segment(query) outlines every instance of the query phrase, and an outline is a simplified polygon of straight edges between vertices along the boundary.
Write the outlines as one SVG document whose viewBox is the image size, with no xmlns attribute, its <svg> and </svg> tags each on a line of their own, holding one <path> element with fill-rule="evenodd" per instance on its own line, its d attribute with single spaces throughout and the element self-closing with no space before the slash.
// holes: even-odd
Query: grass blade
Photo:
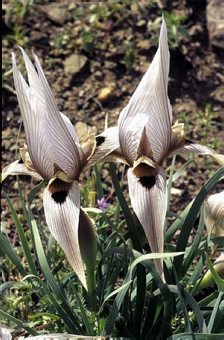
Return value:
<svg viewBox="0 0 224 340">
<path fill-rule="evenodd" d="M 135 307 L 134 322 L 133 327 L 134 325 L 133 333 L 135 334 L 136 338 L 140 336 L 142 319 L 145 303 L 146 282 L 146 271 L 144 267 L 141 264 L 137 266 L 137 273 L 136 271 L 137 279 L 137 285 L 136 302 Z"/>
<path fill-rule="evenodd" d="M 45 292 L 48 296 L 51 301 L 52 304 L 55 308 L 60 317 L 69 330 L 74 330 L 74 332 L 77 332 L 75 326 L 67 313 L 61 304 L 61 300 L 57 299 L 53 293 L 50 290 L 47 285 L 43 281 L 40 277 L 32 275 L 28 275 L 22 279 L 25 280 L 36 279 L 44 289 Z"/>
<path fill-rule="evenodd" d="M 91 325 L 89 321 L 89 318 L 84 307 L 82 302 L 76 289 L 74 285 L 73 287 L 73 290 L 75 294 L 76 299 L 78 303 L 82 317 L 82 319 L 85 325 L 87 333 L 87 335 L 94 335 L 94 331 L 92 326 Z"/>
<path fill-rule="evenodd" d="M 206 325 L 205 320 L 202 315 L 201 311 L 197 303 L 193 297 L 192 296 L 192 295 L 185 291 L 183 293 L 185 298 L 187 302 L 191 307 L 195 314 L 197 321 L 199 329 L 199 332 L 203 332 L 207 333 L 207 329 Z"/>
<path fill-rule="evenodd" d="M 19 237 L 24 251 L 24 254 L 26 258 L 29 265 L 31 271 L 33 275 L 38 275 L 38 273 L 33 260 L 32 255 L 30 251 L 28 242 L 22 226 L 20 222 L 17 214 L 14 208 L 10 198 L 8 196 L 4 191 L 3 194 L 3 195 L 6 199 L 13 216 L 14 221 L 16 226 Z"/>
<path fill-rule="evenodd" d="M 27 275 L 27 273 L 22 264 L 20 260 L 5 235 L 0 231 L 0 247 L 2 252 L 7 255 L 10 260 L 15 266 L 23 277 Z"/>
<path fill-rule="evenodd" d="M 140 243 L 139 237 L 134 221 L 127 203 L 125 199 L 118 179 L 116 173 L 116 168 L 114 164 L 113 163 L 109 163 L 110 171 L 112 179 L 116 194 L 123 212 L 130 234 L 134 249 L 141 252 L 142 251 L 141 242 Z"/>
<path fill-rule="evenodd" d="M 129 288 L 133 280 L 133 276 L 135 268 L 139 263 L 141 263 L 152 271 L 153 276 L 160 290 L 164 300 L 164 323 L 162 329 L 165 333 L 166 328 L 170 323 L 172 315 L 172 298 L 168 286 L 164 283 L 155 269 L 154 264 L 149 260 L 153 260 L 157 258 L 163 258 L 177 256 L 181 255 L 183 253 L 151 253 L 153 254 L 140 255 L 142 254 L 137 255 L 137 259 L 135 259 L 131 265 L 123 283 L 123 285 L 116 290 L 111 293 L 104 301 L 104 303 L 110 298 L 117 293 L 117 296 L 113 304 L 112 309 L 109 315 L 105 326 L 105 330 L 106 334 L 111 334 L 118 314 L 122 303 Z"/>
<path fill-rule="evenodd" d="M 34 199 L 37 194 L 44 186 L 45 182 L 43 181 L 39 182 L 41 183 L 37 183 L 39 184 L 35 186 L 28 195 L 27 202 L 28 200 L 29 205 L 31 205 Z"/>
<path fill-rule="evenodd" d="M 17 325 L 17 327 L 22 328 L 28 332 L 30 334 L 34 336 L 39 335 L 37 334 L 40 334 L 31 328 L 25 323 L 24 323 L 20 320 L 1 310 L 0 311 L 0 316 L 8 320 L 9 320 Z"/>
<path fill-rule="evenodd" d="M 224 292 L 224 279 L 221 278 L 218 274 L 214 268 L 212 263 L 207 253 L 204 255 L 206 256 L 206 260 L 208 264 L 209 270 L 210 270 L 214 280 L 216 283 L 218 287 L 218 290 L 222 292 Z"/>
<path fill-rule="evenodd" d="M 201 213 L 199 223 L 197 232 L 193 241 L 190 247 L 188 253 L 187 251 L 186 256 L 183 262 L 182 275 L 185 275 L 191 265 L 194 258 L 198 252 L 199 245 L 201 240 L 201 238 L 203 235 L 204 226 L 204 222 L 203 209 L 201 209 Z M 206 243 L 205 244 L 206 246 Z"/>
<path fill-rule="evenodd" d="M 213 309 L 212 314 L 209 321 L 208 328 L 208 333 L 212 333 L 213 329 L 214 328 L 218 326 L 215 323 L 216 319 L 218 319 L 218 315 L 218 314 L 222 312 L 219 309 L 219 307 L 222 300 L 223 302 L 224 293 L 222 292 L 220 292 L 216 301 L 215 305 Z M 220 320 L 217 320 L 217 321 L 218 322 Z M 223 328 L 223 325 L 222 326 Z"/>
<path fill-rule="evenodd" d="M 167 186 L 167 211 L 169 211 L 170 205 L 171 191 L 173 179 L 175 163 L 176 159 L 176 155 L 174 155 L 172 161 L 170 169 L 168 181 Z"/>
<path fill-rule="evenodd" d="M 100 199 L 104 196 L 104 192 L 103 190 L 102 183 L 99 170 L 97 165 L 94 165 L 94 169 L 96 181 L 96 185 L 98 197 Z"/>
<path fill-rule="evenodd" d="M 191 208 L 192 204 L 192 201 L 177 218 L 174 222 L 169 228 L 166 232 L 165 235 L 165 240 L 168 244 L 171 241 L 173 236 L 178 229 L 181 229 L 188 214 Z"/>
</svg>

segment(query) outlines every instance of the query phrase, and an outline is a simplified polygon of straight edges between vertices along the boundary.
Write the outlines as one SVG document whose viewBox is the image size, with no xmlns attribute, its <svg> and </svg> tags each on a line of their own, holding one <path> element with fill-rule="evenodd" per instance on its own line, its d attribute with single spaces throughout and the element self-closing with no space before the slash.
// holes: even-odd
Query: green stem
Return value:
<svg viewBox="0 0 224 340">
<path fill-rule="evenodd" d="M 97 306 L 96 289 L 96 278 L 94 266 L 86 266 L 87 278 L 87 282 L 88 296 L 89 306 L 91 311 L 97 311 Z"/>
</svg>

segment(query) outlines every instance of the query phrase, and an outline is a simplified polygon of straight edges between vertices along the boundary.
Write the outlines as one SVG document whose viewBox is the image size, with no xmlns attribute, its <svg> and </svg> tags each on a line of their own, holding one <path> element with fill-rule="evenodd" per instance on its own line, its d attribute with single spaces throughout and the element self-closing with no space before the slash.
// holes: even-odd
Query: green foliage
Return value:
<svg viewBox="0 0 224 340">
<path fill-rule="evenodd" d="M 7 66 L 7 71 L 3 72 L 2 75 L 2 89 L 4 89 L 12 93 L 15 93 L 14 89 L 8 84 L 8 79 L 12 74 L 12 70 L 11 65 L 6 65 L 8 64 L 5 60 L 3 63 L 6 68 Z"/>
<path fill-rule="evenodd" d="M 35 220 L 30 206 L 35 202 L 35 196 L 41 188 L 42 183 L 32 190 L 27 201 L 20 188 L 20 195 L 25 221 L 29 228 L 26 232 L 9 197 L 5 195 L 12 213 L 20 240 L 19 246 L 14 249 L 4 232 L 0 232 L 0 245 L 4 269 L 10 264 L 9 272 L 5 271 L 1 288 L 2 308 L 0 312 L 1 322 L 7 322 L 10 326 L 17 325 L 17 329 L 24 329 L 30 334 L 39 334 L 49 332 L 65 332 L 89 335 L 106 335 L 148 339 L 158 336 L 162 338 L 185 332 L 210 334 L 214 332 L 219 333 L 223 331 L 222 325 L 219 321 L 222 313 L 220 308 L 223 300 L 223 293 L 216 290 L 207 301 L 200 297 L 200 292 L 196 287 L 202 278 L 202 270 L 207 261 L 203 253 L 209 252 L 210 244 L 203 232 L 203 218 L 196 222 L 204 199 L 224 175 L 224 168 L 220 168 L 207 182 L 196 197 L 166 231 L 165 246 L 167 253 L 159 254 L 147 254 L 139 237 L 138 227 L 125 199 L 116 174 L 116 167 L 110 163 L 111 176 L 119 202 L 114 201 L 113 208 L 101 213 L 91 210 L 88 215 L 95 220 L 98 236 L 98 253 L 95 271 L 96 279 L 96 291 L 94 295 L 89 295 L 85 292 L 62 254 L 55 243 L 46 242 L 45 234 L 47 230 Z M 95 168 L 95 175 L 89 181 L 85 191 L 97 188 L 97 196 L 102 197 L 99 168 Z M 164 257 L 166 283 L 162 281 L 156 271 L 152 259 Z M 198 234 L 192 244 L 188 245 L 187 241 L 193 228 L 198 228 Z M 182 171 L 175 171 L 175 158 L 169 175 L 174 179 L 181 175 Z M 13 281 L 9 276 L 12 269 L 14 273 Z M 175 235 L 176 245 L 171 242 Z M 41 324 L 42 331 L 36 331 Z M 220 279 L 214 273 L 216 281 Z M 122 226 L 126 223 L 127 229 Z"/>
<path fill-rule="evenodd" d="M 96 182 L 94 174 L 91 175 L 93 176 L 88 177 L 87 182 L 86 180 L 85 186 L 81 186 L 80 189 L 82 201 L 82 206 L 85 207 L 95 207 L 96 203 Z"/>
<path fill-rule="evenodd" d="M 13 28 L 16 26 L 20 26 L 23 22 L 25 18 L 29 13 L 29 11 L 33 3 L 33 0 L 10 0 L 8 4 L 7 3 L 6 21 L 7 25 L 12 28 Z"/>
<path fill-rule="evenodd" d="M 67 44 L 69 40 L 69 36 L 65 32 L 61 32 L 61 31 L 56 34 L 54 39 L 51 43 L 51 45 L 55 47 L 56 48 L 62 48 L 67 45 Z"/>
<path fill-rule="evenodd" d="M 76 43 L 80 48 L 81 49 L 91 54 L 91 52 L 92 54 L 97 47 L 98 45 L 97 37 L 96 34 L 92 31 L 86 28 L 87 29 L 83 29 L 85 30 L 81 32 L 79 37 Z"/>
<path fill-rule="evenodd" d="M 9 35 L 8 36 L 8 40 L 11 41 L 16 44 L 23 47 L 24 46 L 28 43 L 28 38 L 24 35 L 23 24 L 23 23 L 25 19 L 28 15 L 33 3 L 33 0 L 10 0 L 8 4 L 7 3 L 5 22 L 8 27 L 12 29 L 13 33 Z"/>
<path fill-rule="evenodd" d="M 175 49 L 179 47 L 180 43 L 183 38 L 187 39 L 188 37 L 188 32 L 183 24 L 186 19 L 186 16 L 182 16 L 173 12 L 162 11 L 163 16 L 164 15 L 166 22 L 168 32 L 169 48 L 171 49 Z M 161 16 L 159 16 L 153 21 L 148 23 L 148 29 L 151 36 L 152 41 L 156 43 L 159 32 L 161 24 Z"/>
<path fill-rule="evenodd" d="M 168 31 L 169 43 L 170 48 L 173 49 L 177 48 L 179 46 L 181 38 L 183 37 L 188 38 L 188 32 L 183 24 L 187 17 L 182 15 L 176 14 L 175 12 L 171 13 L 167 12 L 168 11 L 163 11 L 164 16 L 166 21 Z"/>
<path fill-rule="evenodd" d="M 186 134 L 189 135 L 191 139 L 199 140 L 203 143 L 215 149 L 220 147 L 221 141 L 215 138 L 214 133 L 212 138 L 210 138 L 211 131 L 217 128 L 217 124 L 219 124 L 217 121 L 219 117 L 217 112 L 213 111 L 211 105 L 207 104 L 204 109 L 193 113 L 196 118 L 192 126 L 192 114 L 188 114 L 185 112 L 181 112 L 179 115 L 179 121 L 184 122 L 184 126 Z"/>
<path fill-rule="evenodd" d="M 111 12 L 112 6 L 109 6 L 111 5 L 106 3 L 100 2 L 99 3 L 91 4 L 90 9 L 90 15 L 89 20 L 91 23 L 95 23 L 98 21 L 108 17 L 112 14 Z"/>
<path fill-rule="evenodd" d="M 209 135 L 209 131 L 213 130 L 217 127 L 217 123 L 218 113 L 213 111 L 211 106 L 212 105 L 208 104 L 203 111 L 199 111 L 195 113 L 196 119 L 197 117 L 198 127 L 198 131 L 196 131 L 197 137 L 195 138 L 199 138 L 202 139 L 205 143 L 209 143 L 209 146 L 213 148 L 218 148 L 220 145 L 221 141 L 217 139 L 213 138 L 214 139 L 210 140 Z"/>
<path fill-rule="evenodd" d="M 114 14 L 123 14 L 128 11 L 130 11 L 130 9 L 131 5 L 138 4 L 138 0 L 126 0 L 121 2 L 115 1 L 117 0 L 113 0 L 109 2 L 104 2 L 92 3 L 89 8 L 90 10 L 89 22 L 94 24 L 98 24 L 101 21 L 107 20 L 109 18 L 113 17 Z"/>
<path fill-rule="evenodd" d="M 135 60 L 135 47 L 134 43 L 128 42 L 129 43 L 125 43 L 125 49 L 124 62 L 126 67 L 128 71 L 131 71 L 133 69 L 133 65 Z"/>
</svg>

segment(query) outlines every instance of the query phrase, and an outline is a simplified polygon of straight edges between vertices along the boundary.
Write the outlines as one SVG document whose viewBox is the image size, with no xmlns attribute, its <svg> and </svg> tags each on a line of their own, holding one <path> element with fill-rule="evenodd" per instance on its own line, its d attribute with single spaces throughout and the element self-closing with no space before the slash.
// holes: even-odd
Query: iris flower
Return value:
<svg viewBox="0 0 224 340">
<path fill-rule="evenodd" d="M 152 252 L 163 252 L 164 236 L 164 225 L 166 213 L 167 200 L 165 171 L 163 167 L 164 160 L 171 154 L 178 153 L 195 152 L 201 154 L 208 154 L 216 157 L 214 151 L 208 147 L 199 145 L 186 140 L 184 134 L 184 125 L 177 122 L 172 126 L 172 109 L 169 101 L 167 92 L 168 84 L 169 62 L 170 57 L 168 45 L 166 24 L 163 18 L 162 23 L 159 40 L 159 46 L 152 62 L 139 84 L 126 107 L 122 111 L 119 116 L 117 132 L 114 127 L 114 138 L 117 139 L 117 151 L 111 154 L 112 159 L 116 158 L 130 166 L 127 173 L 130 199 L 134 210 L 139 220 L 143 227 Z M 161 260 L 156 260 L 156 266 L 159 273 L 163 276 L 163 268 Z M 220 161 L 223 161 L 223 156 L 219 155 Z"/>
<path fill-rule="evenodd" d="M 48 186 L 44 189 L 43 200 L 44 210 L 47 224 L 52 234 L 64 251 L 67 258 L 85 288 L 86 288 L 86 282 L 82 257 L 85 258 L 86 253 L 90 254 L 90 248 L 93 247 L 93 253 L 95 250 L 96 243 L 94 239 L 94 231 L 86 215 L 80 208 L 80 194 L 78 186 L 78 182 L 80 174 L 83 169 L 88 167 L 88 161 L 95 148 L 96 140 L 90 136 L 84 144 L 80 145 L 76 131 L 67 117 L 59 111 L 38 59 L 34 53 L 35 67 L 34 66 L 25 52 L 21 49 L 25 63 L 29 85 L 25 80 L 17 67 L 14 54 L 12 54 L 13 72 L 15 87 L 24 125 L 27 144 L 27 147 L 21 149 L 21 159 L 14 162 L 8 166 L 3 171 L 3 178 L 9 175 L 16 174 L 30 175 L 39 180 L 44 179 Z M 101 152 L 99 149 L 95 154 L 95 159 L 101 159 Z M 104 142 L 105 148 L 104 153 L 107 154 L 107 147 Z"/>
</svg>

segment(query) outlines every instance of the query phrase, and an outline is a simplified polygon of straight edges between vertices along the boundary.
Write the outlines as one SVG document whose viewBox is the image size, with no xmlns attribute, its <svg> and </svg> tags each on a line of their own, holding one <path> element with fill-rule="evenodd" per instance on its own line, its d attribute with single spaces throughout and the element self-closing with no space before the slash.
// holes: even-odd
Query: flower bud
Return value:
<svg viewBox="0 0 224 340">
<path fill-rule="evenodd" d="M 213 237 L 217 237 L 224 236 L 224 191 L 210 196 L 205 200 L 205 214 L 204 219 L 207 230 L 209 234 Z"/>
<path fill-rule="evenodd" d="M 80 210 L 79 227 L 78 231 L 79 239 L 79 243 L 80 247 L 81 255 L 86 267 L 88 291 L 92 293 L 95 289 L 95 273 L 94 275 L 96 261 L 97 247 L 97 243 L 96 234 L 93 226 L 87 214 L 81 209 Z"/>
<path fill-rule="evenodd" d="M 204 289 L 214 284 L 215 282 L 212 274 L 210 268 L 205 274 L 202 280 L 201 281 L 199 286 L 199 290 Z M 217 260 L 213 263 L 214 269 L 218 275 L 222 278 L 224 278 L 224 253 L 220 253 L 222 254 L 216 259 Z"/>
</svg>

